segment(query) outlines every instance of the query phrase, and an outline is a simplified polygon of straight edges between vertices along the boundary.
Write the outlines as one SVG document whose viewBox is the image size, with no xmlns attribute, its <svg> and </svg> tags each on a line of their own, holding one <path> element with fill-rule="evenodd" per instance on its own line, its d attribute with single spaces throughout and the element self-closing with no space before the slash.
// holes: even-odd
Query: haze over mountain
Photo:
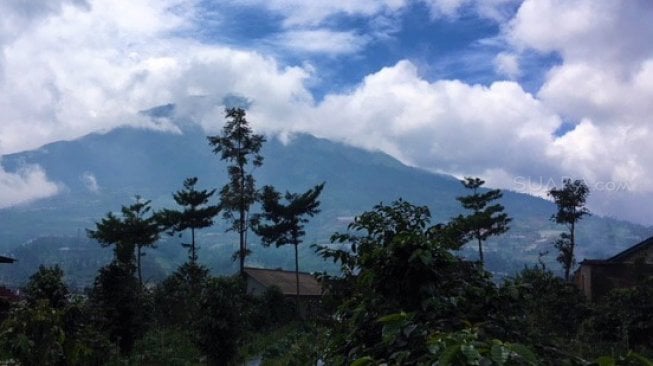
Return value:
<svg viewBox="0 0 653 366">
<path fill-rule="evenodd" d="M 20 262 L 10 267 L 0 268 L 0 281 L 21 282 L 41 263 L 62 263 L 69 277 L 81 286 L 91 281 L 98 266 L 109 260 L 111 252 L 86 239 L 86 230 L 107 213 L 131 202 L 136 194 L 153 201 L 154 209 L 173 206 L 171 192 L 179 190 L 185 177 L 197 176 L 201 188 L 219 188 L 227 182 L 225 166 L 210 150 L 204 133 L 199 127 L 185 125 L 180 133 L 175 133 L 133 128 L 119 128 L 103 134 L 93 133 L 77 140 L 56 142 L 32 151 L 4 156 L 2 162 L 6 171 L 14 172 L 37 163 L 57 185 L 58 193 L 51 197 L 0 210 L 0 251 L 16 256 Z M 275 137 L 269 137 L 263 148 L 264 164 L 254 172 L 258 185 L 271 184 L 280 190 L 301 191 L 326 180 L 326 187 L 322 196 L 322 213 L 315 217 L 307 229 L 306 243 L 301 247 L 301 266 L 303 270 L 330 270 L 334 269 L 315 255 L 309 245 L 316 242 L 326 243 L 333 231 L 344 230 L 353 217 L 380 202 L 388 203 L 399 198 L 432 208 L 433 223 L 444 222 L 461 211 L 455 197 L 466 193 L 456 178 L 406 166 L 384 153 L 367 151 L 304 134 L 294 136 L 285 144 Z M 502 201 L 513 220 L 509 233 L 488 242 L 487 264 L 496 273 L 507 273 L 537 263 L 540 252 L 550 251 L 543 259 L 555 270 L 553 240 L 562 228 L 549 221 L 556 208 L 551 202 L 525 194 L 506 192 Z M 635 243 L 651 234 L 651 229 L 639 225 L 591 215 L 580 223 L 578 237 L 578 258 L 607 256 Z M 224 233 L 225 223 L 217 218 L 215 226 L 200 233 L 200 260 L 219 273 L 231 273 L 236 269 L 230 258 L 237 242 L 232 235 Z M 186 254 L 179 244 L 181 239 L 164 236 L 158 249 L 148 250 L 145 272 L 150 279 L 158 279 L 184 261 Z M 290 248 L 259 248 L 257 237 L 250 235 L 254 253 L 248 260 L 249 265 L 290 268 L 292 264 Z M 470 245 L 462 254 L 475 258 L 474 246 Z"/>
</svg>

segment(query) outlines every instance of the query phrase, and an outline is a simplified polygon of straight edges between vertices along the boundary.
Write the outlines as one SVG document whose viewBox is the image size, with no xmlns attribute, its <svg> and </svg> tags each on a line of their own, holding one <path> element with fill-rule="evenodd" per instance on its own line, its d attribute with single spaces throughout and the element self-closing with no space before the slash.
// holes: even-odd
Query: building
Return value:
<svg viewBox="0 0 653 366">
<path fill-rule="evenodd" d="M 595 300 L 606 294 L 612 289 L 630 287 L 636 284 L 643 279 L 649 276 L 653 276 L 653 236 L 605 260 L 586 260 L 582 261 L 579 268 L 574 275 L 574 279 L 577 285 L 589 300 Z"/>
<path fill-rule="evenodd" d="M 262 296 L 266 290 L 272 287 L 277 287 L 286 298 L 294 302 L 297 294 L 296 275 L 294 271 L 276 270 L 246 267 L 244 268 L 247 284 L 247 293 L 256 296 Z M 299 281 L 300 315 L 303 317 L 310 317 L 319 311 L 321 299 L 323 293 L 321 285 L 315 276 L 309 273 L 299 272 Z"/>
<path fill-rule="evenodd" d="M 15 262 L 16 260 L 12 258 L 3 256 L 0 256 L 0 263 L 6 263 L 10 264 Z"/>
<path fill-rule="evenodd" d="M 1 309 L 2 303 L 10 302 L 8 303 L 19 301 L 20 297 L 15 292 L 4 286 L 0 285 L 0 312 L 6 309 Z M 0 263 L 10 264 L 15 262 L 16 260 L 12 258 L 4 256 L 0 256 Z"/>
</svg>

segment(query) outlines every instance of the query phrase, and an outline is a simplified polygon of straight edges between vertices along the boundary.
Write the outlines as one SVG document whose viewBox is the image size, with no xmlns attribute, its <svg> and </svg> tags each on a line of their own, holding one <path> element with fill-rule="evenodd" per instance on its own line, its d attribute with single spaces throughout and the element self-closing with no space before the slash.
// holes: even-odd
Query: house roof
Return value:
<svg viewBox="0 0 653 366">
<path fill-rule="evenodd" d="M 16 260 L 12 258 L 3 256 L 0 256 L 0 263 L 14 263 Z"/>
<path fill-rule="evenodd" d="M 609 258 L 605 261 L 612 262 L 618 262 L 622 261 L 626 259 L 631 255 L 641 250 L 647 249 L 649 247 L 653 245 L 653 236 L 647 239 Z"/>
<path fill-rule="evenodd" d="M 598 265 L 603 265 L 620 264 L 629 257 L 634 254 L 642 250 L 646 250 L 651 246 L 653 246 L 653 236 L 647 239 L 624 250 L 609 258 L 605 259 L 586 259 L 581 262 L 581 264 Z"/>
<path fill-rule="evenodd" d="M 294 271 L 275 270 L 255 268 L 245 268 L 244 271 L 249 277 L 266 287 L 277 286 L 284 295 L 296 295 L 296 277 Z M 301 272 L 299 274 L 299 292 L 300 296 L 322 296 L 322 288 L 320 284 L 312 274 Z"/>
</svg>

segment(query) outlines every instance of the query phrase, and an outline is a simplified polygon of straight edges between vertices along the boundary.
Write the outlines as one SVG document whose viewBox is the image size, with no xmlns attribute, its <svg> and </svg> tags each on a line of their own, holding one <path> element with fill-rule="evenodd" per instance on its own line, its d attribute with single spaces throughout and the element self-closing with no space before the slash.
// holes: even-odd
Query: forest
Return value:
<svg viewBox="0 0 653 366">
<path fill-rule="evenodd" d="M 576 228 L 589 213 L 584 204 L 590 192 L 582 180 L 565 180 L 563 186 L 548 191 L 558 210 L 550 218 L 564 229 L 552 246 L 565 277 L 560 277 L 540 260 L 512 276 L 498 280 L 485 267 L 484 241 L 509 232 L 512 219 L 501 204 L 502 191 L 484 188 L 484 180 L 466 177 L 461 183 L 469 194 L 455 198 L 466 212 L 443 223 L 433 222 L 430 208 L 400 199 L 379 204 L 357 215 L 344 231 L 332 234 L 330 244 L 310 245 L 319 256 L 340 268 L 337 274 L 316 273 L 323 292 L 318 309 L 301 312 L 298 246 L 307 245 L 305 225 L 320 212 L 320 194 L 329 188 L 329 182 L 317 182 L 303 192 L 287 192 L 273 186 L 257 187 L 254 171 L 266 161 L 259 151 L 266 138 L 253 132 L 242 108 L 228 108 L 222 134 L 207 137 L 209 148 L 226 164 L 229 181 L 219 189 L 202 189 L 198 178 L 189 176 L 172 196 L 178 206 L 155 211 L 143 196 L 101 218 L 85 234 L 113 252 L 112 261 L 99 270 L 92 285 L 83 292 L 71 291 L 64 280 L 65 274 L 59 266 L 41 266 L 17 296 L 0 295 L 0 362 L 9 365 L 492 365 L 653 365 L 653 278 L 642 276 L 633 287 L 615 289 L 600 298 L 588 300 L 573 282 L 576 259 Z M 245 273 L 252 234 L 267 246 L 293 246 L 297 296 L 285 296 L 278 287 L 269 287 L 261 297 L 249 293 Z M 221 218 L 237 236 L 238 250 L 232 255 L 240 270 L 231 276 L 214 276 L 198 261 L 202 254 L 195 235 Z M 143 275 L 142 258 L 164 236 L 180 238 L 179 251 L 187 251 L 188 259 L 163 281 L 153 284 Z M 478 249 L 478 260 L 461 257 L 458 252 L 466 245 Z"/>
</svg>

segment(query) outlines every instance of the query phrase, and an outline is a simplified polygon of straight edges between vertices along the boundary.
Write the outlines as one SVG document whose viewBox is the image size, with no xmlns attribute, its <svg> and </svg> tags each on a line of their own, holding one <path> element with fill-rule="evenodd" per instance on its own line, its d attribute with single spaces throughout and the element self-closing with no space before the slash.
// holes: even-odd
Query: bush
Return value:
<svg viewBox="0 0 653 366">
<path fill-rule="evenodd" d="M 587 322 L 588 337 L 605 342 L 618 342 L 628 349 L 634 347 L 651 346 L 653 342 L 653 300 L 653 281 L 650 280 L 632 288 L 615 289 L 610 292 L 598 302 L 594 310 L 591 320 Z"/>
<path fill-rule="evenodd" d="M 207 360 L 210 365 L 231 365 L 237 360 L 238 350 L 249 326 L 245 313 L 245 285 L 241 278 L 211 278 L 202 292 L 200 299 L 200 307 L 202 311 L 194 321 L 195 342 L 199 349 L 207 356 Z"/>
<path fill-rule="evenodd" d="M 179 327 L 190 330 L 193 324 L 193 319 L 198 316 L 200 309 L 199 305 L 201 295 L 209 280 L 209 271 L 206 267 L 192 263 L 186 263 L 181 266 L 172 274 L 163 281 L 154 291 L 154 296 L 155 316 L 159 324 L 168 327 Z"/>
<path fill-rule="evenodd" d="M 122 355 L 127 355 L 131 354 L 135 341 L 141 337 L 146 332 L 152 312 L 152 304 L 148 295 L 141 287 L 138 281 L 133 275 L 134 271 L 115 261 L 100 269 L 90 294 L 91 309 L 94 315 L 96 324 L 108 334 L 110 340 L 118 344 Z"/>
</svg>

